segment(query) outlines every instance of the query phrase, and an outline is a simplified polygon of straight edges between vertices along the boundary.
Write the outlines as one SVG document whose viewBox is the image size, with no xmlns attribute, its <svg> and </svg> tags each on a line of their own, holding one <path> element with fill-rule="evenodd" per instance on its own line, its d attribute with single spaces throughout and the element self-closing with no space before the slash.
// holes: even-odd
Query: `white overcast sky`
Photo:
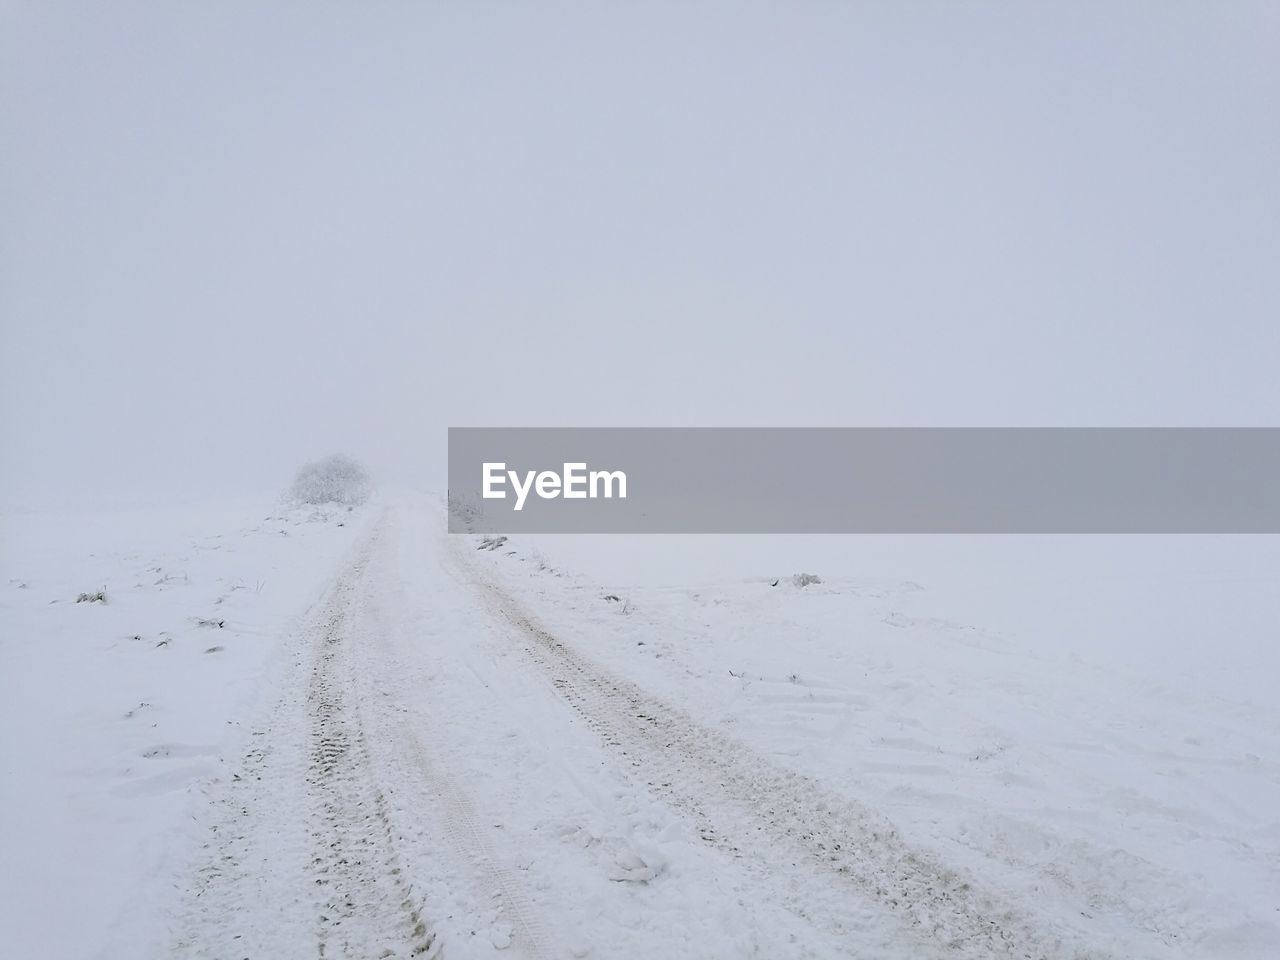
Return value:
<svg viewBox="0 0 1280 960">
<path fill-rule="evenodd" d="M 0 488 L 6 502 L 110 496 L 169 497 L 285 486 L 297 461 L 340 448 L 367 459 L 384 479 L 441 481 L 445 426 L 485 424 L 822 425 L 1280 425 L 1280 4 L 1269 2 L 853 3 L 30 2 L 0 1 Z"/>
</svg>

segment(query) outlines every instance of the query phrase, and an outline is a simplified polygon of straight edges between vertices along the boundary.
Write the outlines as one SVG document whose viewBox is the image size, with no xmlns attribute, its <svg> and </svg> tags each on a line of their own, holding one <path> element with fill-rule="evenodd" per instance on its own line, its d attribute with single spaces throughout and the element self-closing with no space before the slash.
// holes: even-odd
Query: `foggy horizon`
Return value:
<svg viewBox="0 0 1280 960">
<path fill-rule="evenodd" d="M 810 426 L 1276 426 L 1280 283 L 1280 15 L 1273 4 L 894 5 L 368 6 L 5 3 L 0 14 L 0 358 L 0 504 L 182 498 L 284 488 L 298 463 L 340 450 L 364 459 L 380 483 L 442 486 L 447 426 L 511 425 Z"/>
</svg>

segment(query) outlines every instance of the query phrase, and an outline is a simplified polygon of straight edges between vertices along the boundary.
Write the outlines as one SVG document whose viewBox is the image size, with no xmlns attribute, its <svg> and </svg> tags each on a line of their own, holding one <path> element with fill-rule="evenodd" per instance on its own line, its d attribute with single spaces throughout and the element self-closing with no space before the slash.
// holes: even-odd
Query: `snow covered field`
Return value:
<svg viewBox="0 0 1280 960">
<path fill-rule="evenodd" d="M 55 958 L 486 957 L 958 957 L 1271 958 L 1280 952 L 1280 709 L 1274 702 L 1280 610 L 1280 549 L 1273 538 L 448 538 L 437 500 L 404 494 L 347 513 L 243 504 L 111 514 L 6 516 L 0 535 L 0 704 L 6 772 L 0 802 L 5 869 L 0 907 L 6 954 Z M 105 587 L 106 603 L 75 600 Z"/>
<path fill-rule="evenodd" d="M 245 744 L 244 719 L 260 695 L 281 635 L 323 590 L 356 530 L 345 511 L 284 510 L 272 503 L 237 502 L 161 509 L 3 516 L 0 523 L 0 742 L 6 768 L 0 783 L 0 925 L 5 956 L 74 958 L 130 955 L 103 949 L 117 927 L 130 931 L 156 924 L 158 905 L 185 863 L 190 836 L 183 829 L 199 811 L 205 786 L 228 776 Z M 106 602 L 75 602 L 79 594 L 102 591 Z"/>
</svg>

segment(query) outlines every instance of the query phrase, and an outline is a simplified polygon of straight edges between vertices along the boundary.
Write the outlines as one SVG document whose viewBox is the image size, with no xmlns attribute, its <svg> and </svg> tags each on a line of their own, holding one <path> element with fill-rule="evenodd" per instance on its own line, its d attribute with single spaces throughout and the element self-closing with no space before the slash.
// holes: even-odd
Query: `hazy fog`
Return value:
<svg viewBox="0 0 1280 960">
<path fill-rule="evenodd" d="M 100 498 L 168 498 L 283 487 L 297 461 L 340 448 L 365 458 L 383 479 L 441 482 L 445 426 L 489 424 L 815 425 L 1090 424 L 1277 425 L 1280 402 L 1280 7 L 1274 3 L 974 4 L 22 3 L 0 0 L 0 489 L 6 503 Z"/>
</svg>

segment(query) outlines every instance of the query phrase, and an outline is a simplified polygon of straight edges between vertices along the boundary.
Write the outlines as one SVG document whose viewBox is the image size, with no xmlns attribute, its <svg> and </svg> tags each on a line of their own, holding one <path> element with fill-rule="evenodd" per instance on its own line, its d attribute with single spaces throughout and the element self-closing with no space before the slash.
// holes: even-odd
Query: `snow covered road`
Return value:
<svg viewBox="0 0 1280 960">
<path fill-rule="evenodd" d="M 1115 676 L 1018 657 L 991 634 L 920 614 L 918 584 L 779 586 L 755 582 L 605 593 L 598 582 L 566 576 L 527 542 L 444 535 L 437 501 L 407 495 L 370 507 L 334 576 L 261 667 L 265 701 L 242 710 L 221 767 L 191 774 L 190 827 L 92 956 L 209 958 L 560 957 L 1163 958 L 1264 958 L 1276 943 L 1277 837 L 1271 802 L 1279 792 L 1271 713 L 1196 700 L 1206 757 L 1173 752 L 1164 745 L 1175 715 L 1157 714 L 1158 696 L 1123 705 Z M 1088 742 L 1101 726 L 1120 744 L 1131 773 L 1090 766 L 1111 748 Z M 856 647 L 829 646 L 850 623 L 859 627 Z M 1178 784 L 1199 799 L 1155 800 Z M 1102 829 L 1109 816 L 1124 817 L 1119 833 Z M 1178 874 L 1191 850 L 1198 870 Z"/>
<path fill-rule="evenodd" d="M 592 660 L 590 633 L 555 635 L 508 589 L 476 539 L 443 536 L 435 504 L 406 500 L 386 507 L 295 642 L 282 702 L 229 791 L 179 935 L 180 954 L 195 957 L 308 955 L 312 944 L 320 956 L 486 956 L 496 948 L 527 957 L 631 956 L 641 951 L 661 956 L 1056 957 L 1175 955 L 1160 938 L 1090 924 L 1087 913 L 1010 897 L 904 839 L 886 817 L 851 793 L 782 766 Z"/>
<path fill-rule="evenodd" d="M 497 947 L 525 957 L 629 956 L 640 946 L 659 955 L 928 956 L 1059 955 L 998 908 L 980 903 L 958 878 L 900 844 L 887 824 L 698 726 L 677 710 L 593 666 L 543 629 L 494 583 L 468 564 L 469 543 L 440 535 L 435 511 L 400 507 L 378 520 L 297 639 L 292 671 L 280 704 L 224 796 L 178 937 L 178 954 L 199 957 L 307 955 L 312 943 L 320 956 L 485 956 Z"/>
</svg>

